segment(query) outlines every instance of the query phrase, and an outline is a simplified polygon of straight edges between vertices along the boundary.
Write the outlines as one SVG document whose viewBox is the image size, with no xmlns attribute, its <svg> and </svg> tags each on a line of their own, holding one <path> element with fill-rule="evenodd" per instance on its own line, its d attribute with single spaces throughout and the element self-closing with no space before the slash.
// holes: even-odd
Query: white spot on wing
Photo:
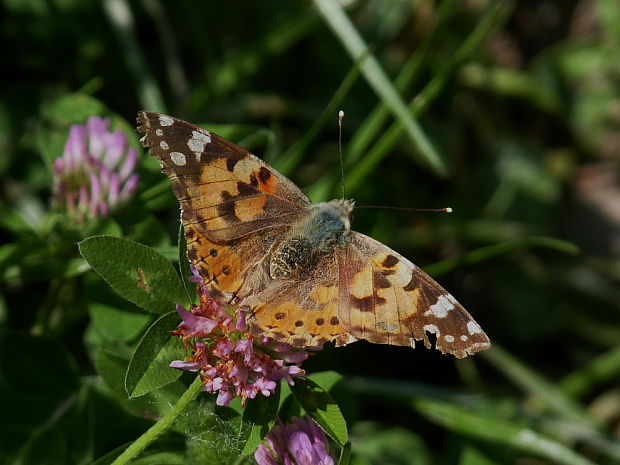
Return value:
<svg viewBox="0 0 620 465">
<path fill-rule="evenodd" d="M 170 152 L 170 157 L 174 164 L 178 166 L 184 166 L 186 163 L 186 158 L 184 154 L 180 152 Z"/>
<path fill-rule="evenodd" d="M 468 340 L 468 336 L 464 335 L 461 335 L 460 337 L 461 341 L 466 342 Z"/>
<path fill-rule="evenodd" d="M 454 342 L 455 338 L 451 335 L 448 335 L 444 336 L 444 339 L 448 342 L 450 343 Z"/>
<path fill-rule="evenodd" d="M 434 316 L 438 318 L 445 318 L 450 310 L 452 310 L 455 308 L 454 304 L 449 297 L 445 295 L 440 295 L 436 303 L 429 308 L 430 309 L 423 314 L 426 316 Z"/>
<path fill-rule="evenodd" d="M 477 334 L 482 333 L 482 329 L 481 328 L 475 321 L 471 320 L 467 323 L 467 328 L 469 332 L 469 334 Z"/>
<path fill-rule="evenodd" d="M 163 136 L 164 133 L 162 129 L 158 128 L 157 128 L 155 132 L 157 136 Z"/>
<path fill-rule="evenodd" d="M 192 131 L 192 135 L 187 143 L 189 147 L 196 155 L 197 161 L 200 161 L 200 155 L 204 150 L 207 143 L 208 145 L 211 141 L 210 132 L 202 130 L 200 131 Z"/>
<path fill-rule="evenodd" d="M 423 327 L 423 331 L 438 335 L 440 334 L 439 328 L 436 325 L 432 324 L 428 324 Z"/>
<path fill-rule="evenodd" d="M 169 116 L 165 115 L 160 115 L 159 117 L 159 121 L 161 126 L 170 126 L 175 123 L 174 122 L 173 118 Z"/>
<path fill-rule="evenodd" d="M 168 146 L 167 142 L 162 140 L 161 142 L 160 140 L 160 148 L 164 149 L 162 150 L 168 150 L 169 148 L 169 144 Z"/>
</svg>

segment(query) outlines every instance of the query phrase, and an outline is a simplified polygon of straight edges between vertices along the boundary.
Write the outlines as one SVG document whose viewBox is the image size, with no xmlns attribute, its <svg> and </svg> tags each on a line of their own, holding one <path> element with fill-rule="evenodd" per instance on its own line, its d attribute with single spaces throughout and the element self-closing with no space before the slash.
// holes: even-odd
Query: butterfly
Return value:
<svg viewBox="0 0 620 465">
<path fill-rule="evenodd" d="M 142 145 L 158 158 L 163 172 L 170 177 L 174 192 L 180 203 L 189 259 L 196 268 L 213 295 L 222 300 L 249 308 L 249 324 L 252 334 L 265 336 L 299 347 L 316 347 L 332 340 L 339 346 L 362 339 L 375 343 L 415 347 L 416 341 L 423 341 L 426 348 L 434 345 L 440 351 L 461 358 L 490 347 L 489 338 L 464 308 L 432 278 L 406 258 L 370 237 L 350 229 L 350 217 L 355 202 L 342 199 L 314 204 L 296 185 L 259 158 L 224 138 L 188 122 L 156 112 L 140 111 L 137 119 Z"/>
</svg>

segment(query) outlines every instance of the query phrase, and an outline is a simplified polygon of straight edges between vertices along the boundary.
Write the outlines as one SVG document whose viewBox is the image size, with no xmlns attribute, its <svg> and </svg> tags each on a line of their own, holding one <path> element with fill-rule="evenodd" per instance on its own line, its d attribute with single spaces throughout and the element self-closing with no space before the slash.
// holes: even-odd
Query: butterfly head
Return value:
<svg viewBox="0 0 620 465">
<path fill-rule="evenodd" d="M 306 235 L 312 238 L 312 246 L 316 251 L 329 252 L 337 244 L 345 242 L 350 230 L 350 218 L 354 205 L 354 200 L 337 199 L 329 202 L 324 202 L 312 205 L 312 206 L 303 227 Z"/>
<path fill-rule="evenodd" d="M 318 229 L 323 230 L 323 229 L 330 230 L 341 232 L 345 234 L 350 231 L 350 217 L 355 204 L 354 200 L 337 199 L 327 202 L 323 202 L 312 205 L 310 212 L 310 217 L 318 219 Z"/>
</svg>

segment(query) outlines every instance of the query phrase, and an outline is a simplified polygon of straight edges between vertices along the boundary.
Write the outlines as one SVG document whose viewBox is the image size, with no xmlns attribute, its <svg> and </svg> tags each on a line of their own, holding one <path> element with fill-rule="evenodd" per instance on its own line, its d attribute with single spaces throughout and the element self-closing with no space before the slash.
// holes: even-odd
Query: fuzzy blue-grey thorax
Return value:
<svg viewBox="0 0 620 465">
<path fill-rule="evenodd" d="M 311 266 L 318 255 L 331 252 L 336 246 L 345 242 L 350 229 L 350 217 L 355 201 L 342 199 L 314 204 L 309 208 L 307 215 L 291 228 L 290 232 L 285 239 L 276 246 L 271 255 L 269 262 L 269 272 L 272 279 L 285 279 L 297 276 L 305 269 Z"/>
</svg>

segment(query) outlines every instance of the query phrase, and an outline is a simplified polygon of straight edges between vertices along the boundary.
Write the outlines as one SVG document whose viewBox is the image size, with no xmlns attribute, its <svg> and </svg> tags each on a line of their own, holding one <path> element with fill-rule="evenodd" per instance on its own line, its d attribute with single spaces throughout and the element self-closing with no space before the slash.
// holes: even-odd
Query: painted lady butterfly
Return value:
<svg viewBox="0 0 620 465">
<path fill-rule="evenodd" d="M 423 340 L 426 347 L 431 347 L 430 335 L 434 335 L 436 348 L 459 358 L 489 348 L 489 339 L 481 328 L 458 302 L 429 276 L 408 260 L 378 241 L 350 229 L 350 216 L 354 203 L 350 200 L 336 200 L 315 204 L 294 184 L 263 161 L 228 140 L 187 122 L 159 113 L 143 111 L 138 114 L 138 131 L 145 134 L 141 141 L 159 159 L 163 172 L 170 177 L 174 191 L 181 205 L 189 257 L 215 296 L 229 302 L 250 307 L 251 332 L 300 347 L 321 345 L 329 340 L 341 346 L 363 338 L 374 343 L 415 346 L 415 340 Z"/>
</svg>

